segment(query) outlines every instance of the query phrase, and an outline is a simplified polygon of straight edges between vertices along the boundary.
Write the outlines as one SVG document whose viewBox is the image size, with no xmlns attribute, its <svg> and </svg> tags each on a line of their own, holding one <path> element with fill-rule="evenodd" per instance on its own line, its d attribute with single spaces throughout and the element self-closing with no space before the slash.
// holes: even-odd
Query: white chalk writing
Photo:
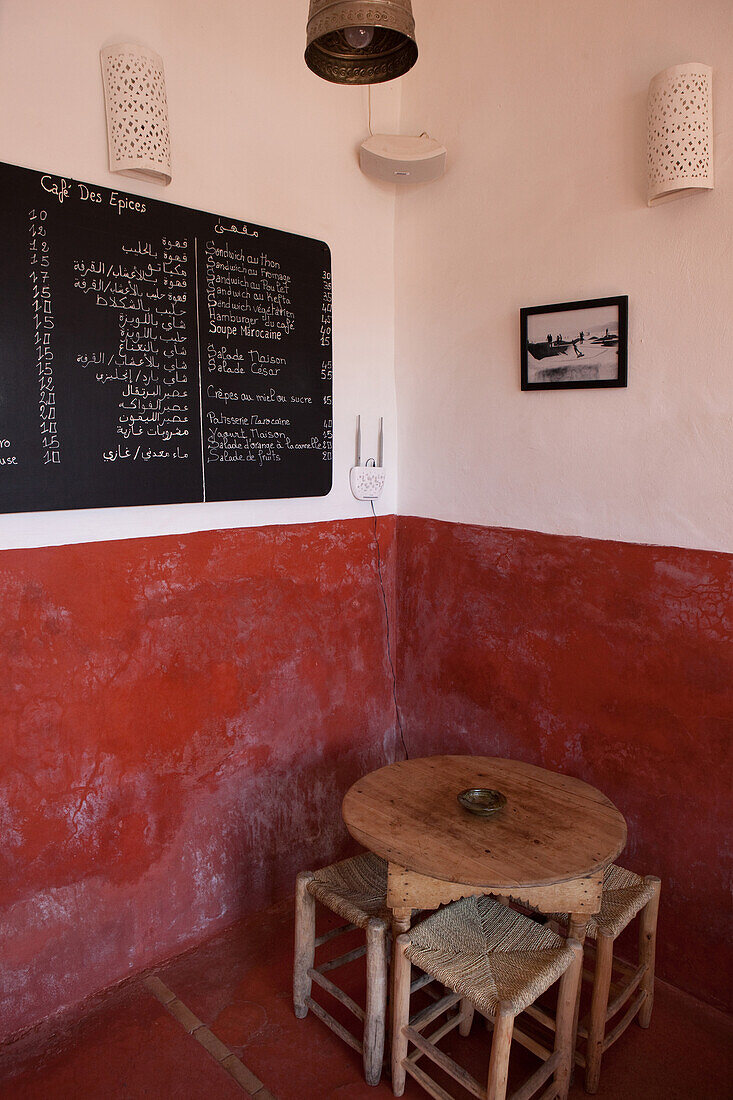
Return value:
<svg viewBox="0 0 733 1100">
<path fill-rule="evenodd" d="M 186 446 L 161 447 L 191 435 L 192 398 L 189 378 L 187 306 L 190 282 L 188 241 L 163 238 L 155 243 L 135 240 L 123 244 L 124 262 L 90 258 L 77 259 L 74 264 L 74 288 L 90 298 L 96 307 L 111 311 L 116 318 L 118 341 L 116 352 L 95 351 L 78 354 L 77 361 L 82 368 L 93 371 L 98 384 L 119 386 L 117 432 L 129 446 L 104 449 L 103 461 L 112 462 L 125 458 L 140 462 L 155 459 L 183 460 L 189 458 Z"/>
<path fill-rule="evenodd" d="M 55 326 L 50 267 L 51 256 L 46 224 L 48 213 L 45 209 L 34 209 L 29 212 L 29 240 L 35 353 L 38 373 L 40 434 L 44 465 L 60 464 L 61 454 L 56 413 L 56 393 L 52 336 Z M 60 203 L 65 196 L 58 184 L 54 184 Z M 51 190 L 52 177 L 42 177 L 50 182 L 46 190 Z"/>
<path fill-rule="evenodd" d="M 242 337 L 261 340 L 279 341 L 294 332 L 295 320 L 290 293 L 292 277 L 280 270 L 280 263 L 263 252 L 249 251 L 243 243 L 230 246 L 221 240 L 211 241 L 206 244 L 206 303 L 208 311 L 209 332 L 229 338 Z"/>
</svg>

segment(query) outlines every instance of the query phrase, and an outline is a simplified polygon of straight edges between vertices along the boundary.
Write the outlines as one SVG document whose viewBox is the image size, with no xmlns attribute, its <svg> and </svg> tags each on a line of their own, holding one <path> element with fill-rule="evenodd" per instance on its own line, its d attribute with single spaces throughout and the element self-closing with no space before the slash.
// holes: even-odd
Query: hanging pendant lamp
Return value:
<svg viewBox="0 0 733 1100">
<path fill-rule="evenodd" d="M 319 76 L 334 83 L 350 85 L 378 84 L 399 77 L 411 69 L 418 57 L 411 0 L 373 0 L 366 2 L 351 0 L 310 0 L 305 61 L 309 68 Z"/>
</svg>

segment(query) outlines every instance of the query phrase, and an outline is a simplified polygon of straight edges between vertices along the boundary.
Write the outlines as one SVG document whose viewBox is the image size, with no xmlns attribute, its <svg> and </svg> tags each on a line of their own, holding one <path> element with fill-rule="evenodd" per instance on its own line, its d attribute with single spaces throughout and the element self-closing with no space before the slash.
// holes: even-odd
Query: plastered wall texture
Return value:
<svg viewBox="0 0 733 1100">
<path fill-rule="evenodd" d="M 733 743 L 733 557 L 724 554 L 588 540 L 400 517 L 398 521 L 399 633 L 399 701 L 410 755 L 456 752 L 514 757 L 577 776 L 600 788 L 620 809 L 628 822 L 628 844 L 620 862 L 639 873 L 660 875 L 663 884 L 658 953 L 660 976 L 711 1003 L 724 1004 L 730 999 L 730 939 L 721 931 L 730 918 L 731 755 Z"/>
<path fill-rule="evenodd" d="M 337 858 L 349 843 L 339 815 L 343 793 L 357 777 L 394 757 L 394 706 L 385 646 L 384 607 L 376 573 L 373 525 L 366 520 L 221 532 L 0 554 L 0 832 L 0 1037 L 9 1035 L 192 943 L 237 918 L 291 892 L 296 871 Z M 388 600 L 393 601 L 393 519 L 380 519 L 379 530 Z"/>
<path fill-rule="evenodd" d="M 726 0 L 646 0 L 642 3 L 609 3 L 605 0 L 502 0 L 460 4 L 422 0 L 415 5 L 421 60 L 403 80 L 401 133 L 429 132 L 448 147 L 448 173 L 434 184 L 398 190 L 396 222 L 396 374 L 400 455 L 398 513 L 451 521 L 725 552 L 733 551 L 733 392 L 730 349 L 733 345 L 733 65 L 733 4 Z M 615 295 L 629 295 L 629 384 L 627 389 L 520 392 L 519 308 Z M 671 64 L 702 61 L 713 67 L 716 189 L 651 209 L 646 206 L 647 89 L 652 76 Z"/>
<path fill-rule="evenodd" d="M 9 1036 L 141 968 L 160 961 L 290 891 L 298 868 L 325 863 L 347 851 L 339 804 L 351 781 L 393 758 L 396 750 L 391 685 L 371 521 L 345 521 L 19 551 L 0 554 L 0 829 L 0 1036 Z M 611 796 L 627 818 L 630 836 L 623 863 L 664 879 L 659 952 L 660 975 L 706 1000 L 723 1004 L 728 991 L 721 923 L 731 911 L 728 892 L 733 681 L 733 559 L 723 554 L 596 541 L 405 518 L 378 521 L 389 607 L 395 612 L 400 707 L 410 753 L 467 752 L 526 759 L 586 779 Z"/>
<path fill-rule="evenodd" d="M 396 512 L 396 405 L 394 371 L 394 187 L 376 185 L 359 171 L 357 149 L 367 130 L 367 88 L 336 87 L 315 76 L 303 62 L 307 8 L 301 0 L 256 4 L 233 0 L 124 0 L 4 0 L 0 6 L 0 102 L 14 103 L 13 110 L 0 112 L 0 161 L 327 241 L 332 253 L 334 368 L 334 485 L 325 497 L 15 514 L 1 518 L 0 547 L 4 549 L 166 535 L 206 529 L 226 529 L 363 517 L 363 506 L 353 498 L 344 473 L 353 462 L 355 416 L 362 415 L 365 459 L 375 454 L 378 418 L 384 417 L 387 476 L 381 511 Z M 99 53 L 102 46 L 128 41 L 150 47 L 163 58 L 172 148 L 173 182 L 165 188 L 108 172 L 107 134 Z M 391 133 L 399 129 L 399 81 L 375 87 L 372 97 L 374 128 Z M 10 431 L 0 414 L 0 437 Z"/>
</svg>

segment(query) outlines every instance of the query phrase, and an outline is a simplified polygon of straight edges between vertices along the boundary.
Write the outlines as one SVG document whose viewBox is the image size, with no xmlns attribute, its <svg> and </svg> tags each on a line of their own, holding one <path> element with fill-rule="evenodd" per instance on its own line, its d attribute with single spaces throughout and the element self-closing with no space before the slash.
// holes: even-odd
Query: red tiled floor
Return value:
<svg viewBox="0 0 733 1100">
<path fill-rule="evenodd" d="M 289 903 L 247 919 L 159 970 L 165 984 L 254 1072 L 278 1100 L 387 1100 L 392 1096 L 388 1081 L 369 1089 L 361 1079 L 360 1058 L 311 1015 L 301 1022 L 293 1016 L 291 1000 L 292 921 Z M 55 1042 L 55 1048 L 0 1090 L 2 1098 L 58 1098 L 179 1097 L 193 1100 L 243 1095 L 206 1054 L 138 984 L 109 995 L 101 1009 Z M 723 1100 L 732 1097 L 730 1052 L 733 1027 L 729 1018 L 666 985 L 659 984 L 651 1028 L 645 1032 L 634 1025 L 605 1056 L 599 1098 L 603 1100 Z M 484 1075 L 488 1059 L 488 1037 L 477 1021 L 468 1041 L 453 1037 L 451 1052 L 479 1077 Z M 519 1049 L 513 1065 L 520 1078 L 536 1064 Z M 341 974 L 356 990 L 362 981 L 358 963 Z M 426 1095 L 413 1081 L 408 1081 L 405 1100 L 424 1100 Z M 571 1091 L 572 1100 L 585 1097 L 580 1074 Z"/>
<path fill-rule="evenodd" d="M 260 1078 L 279 1100 L 302 1100 L 303 1096 L 344 1100 L 385 1100 L 392 1095 L 387 1082 L 372 1090 L 361 1080 L 359 1058 L 312 1016 L 298 1022 L 293 1015 L 291 1003 L 292 926 L 291 905 L 281 905 L 262 915 L 233 927 L 200 948 L 172 962 L 161 973 L 164 980 Z M 647 1032 L 633 1025 L 605 1057 L 599 1097 L 603 1100 L 723 1100 L 732 1095 L 730 1057 L 733 1026 L 728 1017 L 659 982 L 651 1028 Z M 468 1043 L 455 1038 L 453 1052 L 480 1076 L 488 1059 L 488 1038 L 476 1023 Z M 537 1065 L 520 1050 L 515 1061 L 520 1075 Z M 405 1097 L 424 1098 L 426 1094 L 409 1081 Z M 578 1079 L 570 1092 L 573 1100 L 586 1096 Z M 358 963 L 351 981 L 358 987 Z"/>
<path fill-rule="evenodd" d="M 108 994 L 93 1012 L 62 1033 L 50 1036 L 39 1031 L 36 1036 L 37 1044 L 26 1043 L 24 1057 L 20 1051 L 0 1051 L 0 1097 L 4 1100 L 99 1100 L 110 1098 L 143 1098 L 187 1100 L 200 1097 L 209 1100 L 240 1100 L 245 1095 L 230 1077 L 138 981 Z"/>
</svg>

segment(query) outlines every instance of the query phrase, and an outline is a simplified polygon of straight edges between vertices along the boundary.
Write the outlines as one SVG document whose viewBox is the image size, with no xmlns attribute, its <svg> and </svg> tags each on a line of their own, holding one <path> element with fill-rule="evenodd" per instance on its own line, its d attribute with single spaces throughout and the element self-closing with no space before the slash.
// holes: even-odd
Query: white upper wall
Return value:
<svg viewBox="0 0 733 1100">
<path fill-rule="evenodd" d="M 0 9 L 0 159 L 324 239 L 332 248 L 334 276 L 334 488 L 327 498 L 0 516 L 0 548 L 365 515 L 348 490 L 355 415 L 361 412 L 368 430 L 366 455 L 374 448 L 377 416 L 385 415 L 388 482 L 378 510 L 600 537 L 732 549 L 733 329 L 733 7 L 728 0 L 645 0 L 644 5 L 591 0 L 414 1 L 421 57 L 407 78 L 374 89 L 374 131 L 430 132 L 449 146 L 449 175 L 441 182 L 399 192 L 395 255 L 395 190 L 362 177 L 355 152 L 366 130 L 366 91 L 328 85 L 303 65 L 307 0 L 245 5 L 239 0 L 5 0 Z M 520 393 L 518 315 L 520 306 L 619 293 L 630 295 L 630 384 L 627 390 Z M 645 206 L 645 111 L 647 82 L 661 67 L 689 59 L 714 66 L 717 191 L 650 210 Z M 174 183 L 162 189 L 109 174 L 98 49 L 105 43 L 137 39 L 163 54 L 173 141 Z M 401 453 L 398 508 L 394 377 L 395 289 L 397 296 L 397 375 Z"/>
<path fill-rule="evenodd" d="M 348 486 L 356 414 L 360 412 L 367 432 L 365 458 L 376 450 L 377 417 L 385 416 L 385 456 L 389 475 L 379 511 L 396 511 L 396 437 L 394 375 L 394 188 L 372 184 L 359 172 L 357 150 L 367 131 L 366 89 L 333 86 L 311 74 L 303 60 L 308 4 L 303 0 L 249 3 L 236 0 L 2 0 L 0 20 L 0 160 L 323 239 L 332 249 L 334 296 L 334 487 L 328 498 L 96 510 L 0 516 L 0 548 L 122 538 L 224 527 L 321 520 L 370 514 L 367 505 L 354 501 Z M 99 51 L 104 44 L 135 40 L 161 53 L 165 66 L 173 155 L 173 181 L 167 189 L 112 175 L 107 168 L 107 142 Z M 396 129 L 399 109 L 400 82 L 374 89 L 374 122 L 381 128 Z"/>
<path fill-rule="evenodd" d="M 396 358 L 400 458 L 399 513 L 603 538 L 732 551 L 733 543 L 733 6 L 730 0 L 624 0 L 490 0 L 414 0 L 421 60 L 403 82 L 402 132 L 428 131 L 448 147 L 449 173 L 441 182 L 405 189 L 397 200 L 397 328 Z M 628 293 L 630 304 L 629 388 L 521 393 L 519 386 L 519 307 Z M 664 67 L 690 60 L 713 65 L 717 190 L 649 210 L 646 205 L 646 97 L 650 78 Z"/>
</svg>

